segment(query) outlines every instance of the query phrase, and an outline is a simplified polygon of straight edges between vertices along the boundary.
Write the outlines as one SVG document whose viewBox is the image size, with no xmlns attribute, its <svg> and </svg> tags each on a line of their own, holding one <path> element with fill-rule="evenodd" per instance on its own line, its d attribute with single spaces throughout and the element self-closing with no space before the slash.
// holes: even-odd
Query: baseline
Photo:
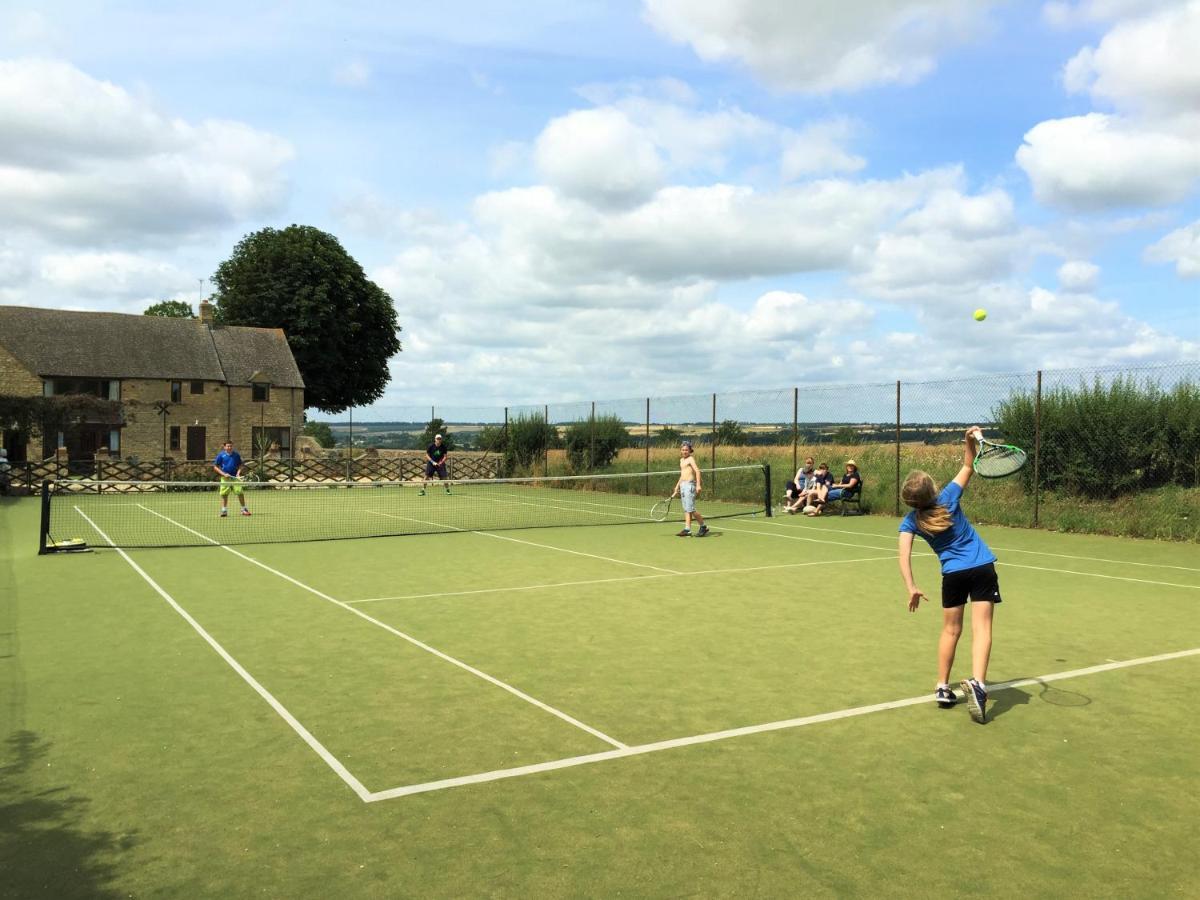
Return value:
<svg viewBox="0 0 1200 900">
<path fill-rule="evenodd" d="M 500 680 L 405 633 L 272 567 L 233 548 L 222 544 L 207 536 L 160 513 L 138 504 L 140 508 L 195 535 L 217 547 L 259 567 L 320 598 L 334 604 L 451 664 L 460 668 L 546 712 L 551 714 L 617 748 L 625 748 L 625 744 L 505 682 Z"/>
<path fill-rule="evenodd" d="M 618 759 L 768 732 L 785 730 L 900 708 L 931 703 L 933 699 L 926 695 L 779 721 L 639 745 L 534 764 L 388 789 L 372 793 L 367 802 L 375 802 L 417 794 L 546 772 L 614 759 Z M 1119 669 L 1200 655 L 1200 647 L 1186 650 L 1104 664 L 1031 678 L 1026 678 L 989 685 L 989 694 L 1025 686 L 1078 677 Z"/>
<path fill-rule="evenodd" d="M 1152 563 L 1136 561 L 1116 560 L 1106 558 L 1063 554 L 1036 550 L 996 546 L 991 549 L 1001 552 L 1029 554 L 1081 561 L 1091 561 L 1111 564 L 1147 567 L 1159 569 L 1171 569 L 1192 572 L 1200 572 L 1200 567 L 1192 567 L 1158 563 Z M 890 536 L 852 530 L 827 528 L 799 523 L 791 524 L 784 521 L 776 521 L 776 517 L 764 520 L 764 523 L 787 529 L 799 529 L 857 535 L 863 537 L 875 537 L 880 539 L 889 540 Z"/>
<path fill-rule="evenodd" d="M 1077 570 L 1069 570 L 1020 564 L 997 559 L 995 564 L 998 566 L 1033 570 L 1061 574 L 1160 586 L 1164 586 L 1195 590 L 1200 590 L 1200 585 L 1178 583 L 1136 578 L 1129 576 L 1117 576 Z M 852 546 L 862 550 L 876 549 L 882 552 L 883 548 L 866 545 L 823 540 L 736 527 L 733 531 L 747 534 L 816 543 L 831 544 L 843 546 Z M 931 552 L 913 550 L 913 557 L 934 556 Z"/>
</svg>

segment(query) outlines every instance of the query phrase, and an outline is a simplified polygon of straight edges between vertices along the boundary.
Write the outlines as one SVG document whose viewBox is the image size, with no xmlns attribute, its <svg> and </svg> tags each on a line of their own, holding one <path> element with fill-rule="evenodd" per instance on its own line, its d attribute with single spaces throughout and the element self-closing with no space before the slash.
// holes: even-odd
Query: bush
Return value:
<svg viewBox="0 0 1200 900">
<path fill-rule="evenodd" d="M 1170 485 L 1189 487 L 1200 485 L 1200 387 L 1184 382 L 1167 391 L 1150 382 L 1142 386 L 1132 379 L 1117 378 L 1110 384 L 1082 384 L 1077 388 L 1060 388 L 1043 395 L 1041 417 L 1040 487 L 1096 499 L 1107 498 Z M 1035 447 L 1035 396 L 1019 393 L 1000 403 L 993 415 L 1005 440 L 1022 447 L 1032 455 Z M 1033 470 L 1031 465 L 1021 472 L 1027 489 L 1033 488 Z"/>
<path fill-rule="evenodd" d="M 569 463 L 573 471 L 589 471 L 593 469 L 608 467 L 616 457 L 619 451 L 631 444 L 631 439 L 623 420 L 616 415 L 607 414 L 572 423 L 566 428 L 565 441 Z"/>
<path fill-rule="evenodd" d="M 729 446 L 737 446 L 746 444 L 746 432 L 736 420 L 728 419 L 719 423 L 716 432 L 716 441 L 718 445 Z"/>
<path fill-rule="evenodd" d="M 506 472 L 511 473 L 521 470 L 531 469 L 535 461 L 542 459 L 545 453 L 557 440 L 557 430 L 538 416 L 521 414 L 509 421 L 508 428 L 507 443 L 504 449 Z"/>
</svg>

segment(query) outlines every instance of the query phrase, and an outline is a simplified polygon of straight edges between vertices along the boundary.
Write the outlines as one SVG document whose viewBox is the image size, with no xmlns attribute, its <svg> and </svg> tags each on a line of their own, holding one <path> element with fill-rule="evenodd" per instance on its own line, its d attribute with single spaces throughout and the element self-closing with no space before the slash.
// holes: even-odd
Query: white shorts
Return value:
<svg viewBox="0 0 1200 900">
<path fill-rule="evenodd" d="M 683 511 L 690 513 L 695 512 L 695 504 L 696 490 L 694 482 L 688 481 L 680 484 L 680 495 Z"/>
</svg>

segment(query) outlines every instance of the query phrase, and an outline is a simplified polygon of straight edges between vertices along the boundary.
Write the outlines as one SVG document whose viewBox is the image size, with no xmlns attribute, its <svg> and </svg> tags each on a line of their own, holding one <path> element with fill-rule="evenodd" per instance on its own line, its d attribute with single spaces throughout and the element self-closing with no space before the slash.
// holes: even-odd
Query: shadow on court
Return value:
<svg viewBox="0 0 1200 900">
<path fill-rule="evenodd" d="M 1015 707 L 1029 704 L 1034 699 L 1059 707 L 1076 708 L 1090 705 L 1093 699 L 1079 692 L 1057 687 L 1050 683 L 1038 680 L 1035 688 L 1012 688 L 997 692 L 992 697 L 988 707 L 988 718 L 990 719 L 1004 714 Z"/>
<path fill-rule="evenodd" d="M 110 888 L 119 870 L 117 858 L 137 843 L 134 834 L 118 835 L 102 831 L 86 831 L 80 823 L 91 801 L 69 791 L 68 787 L 39 787 L 32 784 L 33 771 L 48 768 L 49 745 L 32 732 L 22 730 L 7 737 L 0 775 L 0 870 L 3 874 L 5 896 L 104 899 L 126 896 Z"/>
</svg>

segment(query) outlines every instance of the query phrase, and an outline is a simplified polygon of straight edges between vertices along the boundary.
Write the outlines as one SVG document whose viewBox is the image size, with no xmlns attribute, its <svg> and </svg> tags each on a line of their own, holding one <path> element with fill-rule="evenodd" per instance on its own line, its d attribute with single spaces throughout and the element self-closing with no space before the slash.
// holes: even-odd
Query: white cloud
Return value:
<svg viewBox="0 0 1200 900">
<path fill-rule="evenodd" d="M 1145 12 L 1140 17 L 1116 22 L 1096 47 L 1083 47 L 1063 68 L 1064 87 L 1071 93 L 1088 93 L 1096 103 L 1112 105 L 1116 111 L 1045 121 L 1031 128 L 1016 155 L 1018 164 L 1027 172 L 1039 201 L 1078 210 L 1100 210 L 1114 207 L 1159 205 L 1177 202 L 1192 193 L 1200 176 L 1200 68 L 1195 61 L 1195 48 L 1200 45 L 1200 0 L 1171 4 L 1088 4 L 1083 11 L 1098 18 L 1125 12 Z"/>
<path fill-rule="evenodd" d="M 639 203 L 647 199 L 663 181 L 663 163 L 653 142 L 619 110 L 608 108 L 574 111 L 550 122 L 537 139 L 535 153 L 537 167 L 547 181 L 567 195 L 601 207 L 617 208 Z"/>
<path fill-rule="evenodd" d="M 1190 0 L 1144 18 L 1119 22 L 1104 36 L 1097 48 L 1085 47 L 1065 66 L 1064 81 L 1069 91 L 1090 93 L 1095 99 L 1108 101 L 1123 109 L 1172 115 L 1200 108 L 1200 66 L 1196 65 L 1195 52 L 1200 43 L 1200 0 Z"/>
<path fill-rule="evenodd" d="M 369 64 L 361 60 L 355 59 L 346 61 L 335 69 L 333 73 L 333 81 L 340 86 L 354 88 L 366 87 L 371 81 L 371 70 Z"/>
<path fill-rule="evenodd" d="M 857 172 L 866 165 L 866 159 L 845 151 L 843 144 L 856 135 L 859 129 L 855 123 L 845 118 L 838 118 L 816 123 L 785 139 L 785 145 L 781 165 L 784 180 L 792 180 L 800 176 L 830 172 Z"/>
<path fill-rule="evenodd" d="M 40 258 L 39 275 L 43 282 L 67 295 L 82 298 L 140 299 L 145 298 L 162 299 L 195 289 L 196 281 L 171 263 L 123 252 L 108 253 L 48 254 Z"/>
<path fill-rule="evenodd" d="M 1066 291 L 1074 293 L 1089 291 L 1094 289 L 1099 271 L 1099 266 L 1085 260 L 1068 260 L 1059 267 L 1057 274 L 1061 287 Z"/>
<path fill-rule="evenodd" d="M 1150 247 L 1144 253 L 1145 260 L 1156 263 L 1175 263 L 1177 275 L 1184 278 L 1200 277 L 1200 220 L 1170 232 Z"/>
<path fill-rule="evenodd" d="M 1010 196 L 998 189 L 979 195 L 965 195 L 957 189 L 948 187 L 932 192 L 925 202 L 889 229 L 880 233 L 872 244 L 861 246 L 854 255 L 858 273 L 851 282 L 871 295 L 893 300 L 908 300 L 945 306 L 977 292 L 982 286 L 1010 276 L 1030 250 L 1031 234 L 1017 225 Z"/>
<path fill-rule="evenodd" d="M 1123 117 L 1096 113 L 1041 122 L 1024 135 L 1025 142 L 1016 153 L 1017 162 L 1030 178 L 1037 200 L 1046 203 L 1082 211 L 1121 207 L 1171 204 L 1188 196 L 1200 175 L 1200 144 L 1194 135 L 1140 126 Z"/>
<path fill-rule="evenodd" d="M 103 244 L 124 240 L 151 240 L 224 226 L 277 209 L 288 192 L 284 168 L 293 152 L 285 141 L 238 122 L 207 120 L 194 124 L 162 114 L 144 100 L 111 83 L 96 80 L 66 63 L 43 60 L 0 61 L 0 221 L 2 227 L 29 231 L 66 242 Z"/>
<path fill-rule="evenodd" d="M 690 45 L 703 60 L 715 62 L 734 61 L 746 66 L 770 84 L 787 90 L 821 92 L 859 89 L 876 84 L 916 82 L 935 68 L 937 54 L 978 34 L 985 24 L 987 12 L 995 3 L 988 0 L 852 0 L 840 3 L 799 4 L 785 0 L 643 0 L 647 22 L 671 38 Z"/>
</svg>

